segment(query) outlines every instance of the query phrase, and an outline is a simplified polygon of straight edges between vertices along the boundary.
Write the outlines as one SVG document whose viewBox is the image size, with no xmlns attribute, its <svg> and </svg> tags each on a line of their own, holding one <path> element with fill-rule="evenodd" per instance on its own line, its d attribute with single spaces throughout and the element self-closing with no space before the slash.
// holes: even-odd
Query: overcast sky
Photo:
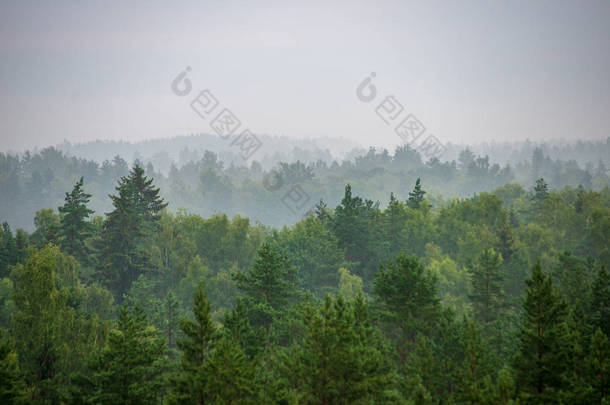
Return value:
<svg viewBox="0 0 610 405">
<path fill-rule="evenodd" d="M 404 114 L 413 113 L 440 141 L 471 142 L 529 139 L 598 139 L 610 136 L 610 1 L 345 1 L 248 1 L 111 1 L 0 2 L 0 150 L 16 150 L 59 143 L 65 139 L 74 142 L 101 139 L 138 140 L 210 131 L 209 122 L 196 115 L 188 103 L 206 88 L 252 132 L 296 137 L 343 136 L 363 144 L 391 147 L 401 140 L 375 113 L 375 106 L 390 94 L 404 106 Z M 171 91 L 171 81 L 189 65 L 193 91 L 181 98 Z M 356 98 L 356 88 L 372 71 L 378 98 L 367 104 Z"/>
</svg>

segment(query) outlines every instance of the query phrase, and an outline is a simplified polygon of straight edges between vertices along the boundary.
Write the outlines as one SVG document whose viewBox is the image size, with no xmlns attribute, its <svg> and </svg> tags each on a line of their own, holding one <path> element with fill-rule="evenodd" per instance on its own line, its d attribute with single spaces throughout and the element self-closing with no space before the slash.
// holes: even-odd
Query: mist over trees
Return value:
<svg viewBox="0 0 610 405">
<path fill-rule="evenodd" d="M 241 156 L 229 156 L 230 152 L 202 135 L 134 144 L 111 142 L 97 142 L 73 146 L 66 144 L 32 153 L 28 152 L 21 154 L 0 153 L 0 216 L 14 228 L 33 229 L 35 214 L 41 209 L 63 206 L 64 193 L 82 176 L 87 184 L 87 192 L 92 195 L 88 207 L 98 216 L 112 211 L 111 200 L 105 197 L 113 193 L 117 181 L 127 175 L 132 164 L 139 164 L 147 176 L 154 177 L 162 198 L 169 202 L 172 212 L 182 208 L 205 217 L 218 213 L 243 216 L 273 227 L 294 224 L 321 199 L 332 206 L 341 202 L 343 185 L 350 183 L 355 191 L 384 206 L 390 193 L 394 193 L 396 198 L 406 200 L 417 178 L 425 179 L 427 198 L 433 206 L 447 205 L 455 197 L 469 197 L 482 191 L 491 191 L 508 183 L 520 184 L 526 191 L 542 177 L 550 189 L 581 186 L 586 190 L 600 190 L 608 185 L 609 141 L 546 144 L 536 145 L 529 143 L 464 147 L 458 151 L 455 146 L 449 145 L 440 159 L 432 158 L 427 160 L 408 146 L 399 147 L 391 153 L 386 150 L 352 150 L 341 159 L 314 141 L 295 146 L 274 138 L 266 140 L 281 148 L 272 155 L 264 155 L 262 161 L 252 160 L 245 163 Z M 289 194 L 295 186 L 301 189 L 303 207 L 293 209 L 281 201 L 294 199 Z M 502 198 L 518 198 L 519 191 L 513 190 L 516 194 Z M 511 156 L 496 161 L 491 157 Z M 204 145 L 221 152 L 205 150 Z M 82 157 L 101 159 L 105 160 L 88 160 Z"/>
<path fill-rule="evenodd" d="M 116 158 L 100 166 L 50 149 L 21 157 L 3 154 L 3 187 L 15 187 L 1 197 L 3 213 L 11 221 L 42 203 L 59 200 L 33 213 L 34 229 L 17 229 L 5 220 L 0 231 L 0 397 L 4 403 L 52 404 L 179 403 L 392 403 L 418 404 L 603 403 L 608 402 L 610 359 L 610 275 L 610 190 L 606 171 L 593 172 L 548 159 L 527 161 L 515 168 L 486 165 L 487 159 L 464 152 L 460 162 L 421 161 L 416 152 L 404 146 L 392 154 L 374 151 L 339 164 L 284 162 L 266 172 L 254 161 L 250 167 L 226 167 L 213 152 L 164 176 L 154 170 Z M 277 190 L 298 184 L 336 197 L 334 202 L 319 197 L 291 226 L 273 227 L 244 216 L 202 215 L 190 210 L 172 209 L 176 201 L 189 201 L 189 191 L 198 190 L 192 205 L 211 200 L 229 210 L 247 196 L 268 196 L 247 201 L 245 207 L 282 218 Z M 434 187 L 474 194 L 463 198 L 440 199 Z M 106 208 L 103 215 L 93 209 L 96 203 Z"/>
</svg>

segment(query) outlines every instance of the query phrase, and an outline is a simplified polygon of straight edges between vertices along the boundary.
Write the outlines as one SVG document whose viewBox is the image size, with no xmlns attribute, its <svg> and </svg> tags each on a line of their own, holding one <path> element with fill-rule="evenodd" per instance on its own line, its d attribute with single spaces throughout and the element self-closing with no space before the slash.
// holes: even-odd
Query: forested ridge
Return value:
<svg viewBox="0 0 610 405">
<path fill-rule="evenodd" d="M 199 162 L 181 167 L 171 183 L 151 167 L 131 166 L 119 158 L 98 167 L 88 161 L 66 157 L 52 148 L 28 157 L 2 155 L 2 216 L 28 208 L 28 192 L 33 201 L 52 201 L 61 183 L 62 200 L 35 213 L 32 233 L 3 223 L 0 235 L 0 402 L 36 404 L 265 404 L 357 404 L 361 403 L 422 404 L 604 404 L 610 400 L 610 191 L 604 166 L 591 173 L 565 162 L 534 158 L 526 168 L 501 167 L 465 151 L 461 162 L 418 161 L 417 153 L 404 146 L 393 155 L 373 151 L 352 163 L 325 165 L 286 163 L 275 169 L 284 184 L 313 184 L 339 197 L 336 205 L 323 196 L 297 224 L 277 229 L 241 216 L 202 215 L 176 209 L 171 197 L 186 199 L 191 186 L 175 189 L 191 170 L 199 185 L 197 198 L 222 200 L 228 210 L 251 190 L 269 194 L 267 201 L 257 200 L 271 215 L 282 207 L 277 196 L 248 177 L 254 171 L 262 185 L 265 172 L 258 166 L 224 168 L 211 151 Z M 446 185 L 478 191 L 471 198 L 432 199 L 430 190 Z M 379 172 L 394 191 L 380 199 Z M 96 198 L 108 207 L 103 217 L 91 204 Z M 99 195 L 102 182 L 112 182 L 110 196 Z M 409 184 L 399 175 L 408 172 Z M 512 182 L 522 176 L 532 181 Z M 371 195 L 354 192 L 371 189 Z"/>
<path fill-rule="evenodd" d="M 120 178 L 128 175 L 131 164 L 139 164 L 161 189 L 161 196 L 168 202 L 171 212 L 183 208 L 207 218 L 214 214 L 240 215 L 273 227 L 295 224 L 320 199 L 335 207 L 341 201 L 345 184 L 350 183 L 357 193 L 386 206 L 390 192 L 403 201 L 418 177 L 425 180 L 428 200 L 435 206 L 448 205 L 454 197 L 471 197 L 476 193 L 493 190 L 507 183 L 519 183 L 526 189 L 533 187 L 537 179 L 544 178 L 550 188 L 559 189 L 567 185 L 574 187 L 581 185 L 588 190 L 600 190 L 610 184 L 609 169 L 610 141 L 578 142 L 568 146 L 557 143 L 537 146 L 529 143 L 500 145 L 484 148 L 478 154 L 468 147 L 459 149 L 449 144 L 443 156 L 428 159 L 407 145 L 398 147 L 392 152 L 385 149 L 354 150 L 342 159 L 334 158 L 328 150 L 295 148 L 291 151 L 277 152 L 271 156 L 254 156 L 252 160 L 237 159 L 225 150 L 218 152 L 201 148 L 196 150 L 188 137 L 133 145 L 126 143 L 98 142 L 70 148 L 63 146 L 18 154 L 0 153 L 0 217 L 14 227 L 32 231 L 34 214 L 42 208 L 57 207 L 63 203 L 64 195 L 82 175 L 92 196 L 88 206 L 100 215 L 112 210 L 111 200 L 107 198 Z M 306 207 L 295 209 L 288 208 L 280 202 L 296 185 L 302 189 Z M 218 139 L 192 137 L 195 147 L 206 141 L 211 149 L 219 149 Z M 98 162 L 82 156 L 113 156 Z M 147 152 L 145 157 L 133 151 L 136 146 Z M 173 160 L 167 151 L 173 149 L 177 157 Z M 154 153 L 154 145 L 165 148 Z M 178 153 L 175 149 L 184 146 Z"/>
</svg>

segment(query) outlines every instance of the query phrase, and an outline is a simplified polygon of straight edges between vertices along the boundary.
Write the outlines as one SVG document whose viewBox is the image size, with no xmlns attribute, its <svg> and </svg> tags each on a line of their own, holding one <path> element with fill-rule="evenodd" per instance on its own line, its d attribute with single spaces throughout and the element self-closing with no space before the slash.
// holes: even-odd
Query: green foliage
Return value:
<svg viewBox="0 0 610 405">
<path fill-rule="evenodd" d="M 562 295 L 566 301 L 571 306 L 579 306 L 580 310 L 584 310 L 592 283 L 595 276 L 594 271 L 595 267 L 591 259 L 588 260 L 574 256 L 569 252 L 564 252 L 558 256 L 559 262 L 553 272 Z"/>
<path fill-rule="evenodd" d="M 296 293 L 295 271 L 285 255 L 279 252 L 276 247 L 267 242 L 258 250 L 258 257 L 249 272 L 242 272 L 234 273 L 233 277 L 236 281 L 239 289 L 246 297 L 250 306 L 252 324 L 264 327 L 268 334 L 271 323 L 274 317 L 287 306 L 289 301 Z"/>
<path fill-rule="evenodd" d="M 4 331 L 0 330 L 0 403 L 5 404 L 14 404 L 25 403 L 24 398 L 25 387 L 19 367 L 17 354 L 13 348 L 11 343 L 6 336 Z"/>
<path fill-rule="evenodd" d="M 479 404 L 491 404 L 498 403 L 495 393 L 495 388 L 492 384 L 492 378 L 496 373 L 496 364 L 494 364 L 489 353 L 489 349 L 480 331 L 474 322 L 465 321 L 462 327 L 461 336 L 464 353 L 464 359 L 462 364 L 457 373 L 459 384 L 457 390 L 458 403 Z"/>
<path fill-rule="evenodd" d="M 386 327 L 390 336 L 395 337 L 398 355 L 401 362 L 405 363 L 408 352 L 418 333 L 431 333 L 439 314 L 439 301 L 437 295 L 436 278 L 424 269 L 424 267 L 416 257 L 404 255 L 398 255 L 395 262 L 389 262 L 387 267 L 381 266 L 376 276 L 374 292 L 385 314 L 386 322 Z"/>
<path fill-rule="evenodd" d="M 172 379 L 173 389 L 169 399 L 170 403 L 190 404 L 217 403 L 255 403 L 254 366 L 246 356 L 242 348 L 229 337 L 221 338 L 211 319 L 210 305 L 201 287 L 196 292 L 194 298 L 193 313 L 196 321 L 180 320 L 180 327 L 184 335 L 184 339 L 177 341 L 181 352 L 181 363 L 180 370 Z"/>
<path fill-rule="evenodd" d="M 599 257 L 601 262 L 606 264 L 610 263 L 610 246 L 607 241 L 610 240 L 610 208 L 606 207 L 598 207 L 591 212 L 589 233 L 593 247 L 593 251 L 597 257 Z"/>
<path fill-rule="evenodd" d="M 100 267 L 98 271 L 98 278 L 115 292 L 119 300 L 135 279 L 140 275 L 151 270 L 150 258 L 141 245 L 148 235 L 154 231 L 154 223 L 159 220 L 159 212 L 168 205 L 159 196 L 159 189 L 152 185 L 153 180 L 145 177 L 143 169 L 136 165 L 130 173 L 129 177 L 123 177 L 116 189 L 119 195 L 110 195 L 115 209 L 107 215 L 102 235 L 102 245 L 100 255 Z"/>
<path fill-rule="evenodd" d="M 549 197 L 548 186 L 542 177 L 536 180 L 536 184 L 534 188 L 533 193 L 532 199 L 538 206 L 541 205 L 544 200 Z"/>
<path fill-rule="evenodd" d="M 282 220 L 282 205 L 269 207 L 270 197 L 277 203 L 278 194 L 261 185 L 267 174 L 256 161 L 251 167 L 225 166 L 209 151 L 199 160 L 171 169 L 167 178 L 148 164 L 145 173 L 137 163 L 130 173 L 121 157 L 92 168 L 75 159 L 93 195 L 83 192 L 83 178 L 27 169 L 24 181 L 17 170 L 30 167 L 0 155 L 0 190 L 28 190 L 33 199 L 53 198 L 51 207 L 66 196 L 58 216 L 51 210 L 38 210 L 32 236 L 20 229 L 13 233 L 6 222 L 0 232 L 0 328 L 9 328 L 10 339 L 0 338 L 1 392 L 29 403 L 412 403 L 420 404 L 603 403 L 607 395 L 610 278 L 602 265 L 607 264 L 610 196 L 605 172 L 590 173 L 550 160 L 539 149 L 536 160 L 511 169 L 490 164 L 489 158 L 463 152 L 459 164 L 432 159 L 424 165 L 415 151 L 403 146 L 392 156 L 374 151 L 328 168 L 325 163 L 283 163 L 276 170 L 283 185 L 306 183 L 307 191 L 323 190 L 321 201 L 309 216 L 278 231 L 240 216 L 230 217 L 213 211 L 250 212 L 242 207 L 256 206 L 256 219 Z M 544 175 L 553 189 L 540 182 L 532 194 L 515 182 L 484 193 L 515 175 L 522 185 Z M 207 219 L 180 209 L 176 214 L 166 210 L 162 195 L 206 215 Z M 561 189 L 563 175 L 589 183 L 585 187 Z M 0 191 L 0 214 L 9 200 L 17 212 L 23 203 Z M 372 200 L 353 195 L 350 184 L 342 190 L 346 177 Z M 60 163 L 62 156 L 50 150 L 36 158 Z M 404 190 L 418 178 L 408 200 L 389 191 Z M 444 201 L 439 193 L 461 195 L 477 191 L 475 196 Z M 117 180 L 116 194 L 100 206 L 101 199 Z M 89 201 L 98 212 L 111 211 L 104 217 L 90 217 Z M 129 306 L 120 310 L 117 322 L 115 299 Z M 167 194 L 163 194 L 147 176 L 154 176 Z M 322 201 L 341 201 L 334 210 Z M 386 208 L 376 201 L 390 194 Z M 528 269 L 538 262 L 525 285 Z M 218 198 L 223 205 L 209 210 Z M 548 276 L 540 267 L 553 270 Z"/>
<path fill-rule="evenodd" d="M 297 275 L 301 287 L 322 293 L 322 288 L 331 285 L 337 285 L 337 271 L 340 267 L 345 266 L 345 250 L 338 247 L 338 240 L 327 228 L 324 221 L 317 218 L 308 218 L 289 229 L 285 227 L 277 236 L 277 243 L 291 260 L 294 267 L 298 270 Z"/>
<path fill-rule="evenodd" d="M 471 305 L 468 299 L 469 283 L 469 279 L 467 271 L 448 256 L 441 254 L 439 247 L 430 243 L 426 245 L 426 255 L 424 259 L 427 263 L 427 269 L 437 278 L 437 286 L 440 300 L 444 307 L 452 309 L 460 316 L 470 313 L 471 309 Z"/>
<path fill-rule="evenodd" d="M 119 317 L 116 329 L 111 330 L 106 345 L 99 355 L 92 361 L 91 368 L 94 390 L 91 394 L 90 402 L 104 404 L 152 404 L 161 403 L 165 389 L 164 376 L 166 369 L 165 347 L 163 339 L 159 338 L 157 330 L 153 327 L 148 325 L 144 313 L 136 309 L 131 313 L 124 304 L 119 312 Z"/>
<path fill-rule="evenodd" d="M 409 197 L 407 201 L 407 206 L 412 209 L 419 209 L 426 193 L 422 188 L 420 178 L 418 177 L 415 184 L 413 191 L 409 192 Z"/>
<path fill-rule="evenodd" d="M 407 222 L 409 219 L 409 213 L 407 212 L 405 204 L 400 201 L 391 192 L 390 199 L 387 209 L 383 212 L 385 230 L 389 244 L 389 250 L 391 257 L 395 256 L 409 248 L 409 241 L 407 235 L 404 231 L 407 227 Z"/>
<path fill-rule="evenodd" d="M 590 310 L 592 314 L 592 325 L 596 328 L 600 328 L 603 333 L 608 337 L 610 334 L 610 275 L 604 266 L 600 266 L 596 279 L 593 284 L 591 292 L 591 303 Z"/>
<path fill-rule="evenodd" d="M 592 339 L 589 358 L 588 362 L 589 368 L 588 372 L 590 377 L 589 381 L 592 387 L 590 403 L 605 403 L 610 395 L 610 344 L 607 336 L 598 328 L 594 334 Z"/>
<path fill-rule="evenodd" d="M 202 286 L 194 293 L 193 311 L 195 322 L 182 318 L 179 322 L 184 338 L 177 342 L 181 355 L 181 370 L 173 380 L 174 389 L 171 395 L 172 401 L 176 403 L 203 403 L 206 396 L 204 368 L 208 362 L 214 343 L 219 336 L 210 316 L 210 304 L 205 297 Z"/>
<path fill-rule="evenodd" d="M 64 251 L 73 256 L 83 264 L 87 259 L 89 250 L 85 242 L 86 238 L 90 235 L 90 225 L 86 220 L 94 211 L 87 208 L 87 204 L 91 198 L 91 194 L 87 194 L 82 190 L 83 184 L 83 177 L 81 177 L 70 193 L 66 193 L 64 206 L 58 208 L 61 215 L 60 220 L 61 225 L 59 231 L 59 237 L 60 245 Z"/>
<path fill-rule="evenodd" d="M 361 295 L 352 304 L 346 303 L 340 296 L 334 301 L 328 295 L 322 307 L 309 314 L 306 319 L 307 332 L 302 349 L 299 353 L 300 359 L 295 372 L 300 378 L 300 389 L 303 403 L 330 403 L 345 404 L 368 403 L 391 403 L 389 392 L 394 382 L 393 368 L 386 355 L 386 347 L 379 333 L 371 326 L 367 308 Z"/>
<path fill-rule="evenodd" d="M 98 346 L 104 333 L 103 325 L 99 324 L 97 314 L 88 314 L 81 305 L 88 300 L 87 289 L 82 286 L 78 278 L 78 264 L 73 257 L 64 255 L 57 246 L 49 245 L 39 252 L 35 252 L 22 264 L 16 265 L 11 276 L 14 282 L 14 301 L 18 311 L 12 316 L 11 329 L 15 339 L 21 367 L 24 373 L 27 383 L 31 385 L 28 395 L 30 401 L 38 403 L 53 401 L 63 394 L 60 392 L 70 373 L 85 370 L 84 358 Z"/>
<path fill-rule="evenodd" d="M 521 398 L 528 403 L 556 403 L 560 401 L 562 388 L 566 387 L 565 372 L 569 356 L 568 349 L 569 336 L 566 321 L 566 306 L 553 286 L 551 277 L 543 272 L 538 262 L 533 268 L 531 278 L 526 280 L 527 288 L 527 295 L 523 306 L 524 310 L 524 317 L 520 335 L 520 351 L 515 361 L 514 368 L 518 370 L 517 379 L 517 389 Z"/>
<path fill-rule="evenodd" d="M 13 298 L 14 289 L 12 280 L 7 277 L 0 279 L 0 328 L 5 328 L 9 327 L 11 317 L 16 310 Z"/>
<path fill-rule="evenodd" d="M 18 230 L 16 236 L 13 236 L 13 234 L 8 223 L 4 221 L 0 230 L 0 277 L 7 277 L 10 273 L 10 266 L 12 266 L 23 261 L 26 256 L 26 249 L 29 243 L 27 235 L 22 230 Z"/>
<path fill-rule="evenodd" d="M 34 218 L 35 232 L 31 235 L 30 240 L 35 247 L 41 248 L 50 243 L 57 243 L 58 236 L 60 229 L 60 219 L 58 215 L 54 213 L 53 209 L 40 209 L 36 214 Z"/>
<path fill-rule="evenodd" d="M 348 269 L 340 268 L 338 272 L 340 276 L 339 281 L 339 287 L 338 289 L 340 296 L 344 297 L 346 301 L 350 302 L 363 293 L 362 288 L 362 279 L 359 277 L 350 273 Z"/>
<path fill-rule="evenodd" d="M 468 296 L 472 301 L 475 319 L 486 328 L 489 323 L 497 319 L 500 311 L 505 305 L 502 287 L 503 276 L 501 272 L 502 256 L 491 249 L 482 252 L 477 261 L 476 265 L 472 266 L 469 270 L 472 287 L 472 293 Z"/>
<path fill-rule="evenodd" d="M 367 281 L 371 280 L 379 258 L 386 256 L 387 246 L 383 241 L 383 235 L 381 231 L 382 220 L 378 206 L 370 200 L 363 201 L 360 197 L 352 197 L 351 185 L 347 184 L 345 188 L 345 193 L 340 205 L 336 207 L 332 222 L 331 228 L 339 243 L 339 247 L 346 249 L 345 257 L 347 261 L 356 263 L 355 273 Z"/>
</svg>

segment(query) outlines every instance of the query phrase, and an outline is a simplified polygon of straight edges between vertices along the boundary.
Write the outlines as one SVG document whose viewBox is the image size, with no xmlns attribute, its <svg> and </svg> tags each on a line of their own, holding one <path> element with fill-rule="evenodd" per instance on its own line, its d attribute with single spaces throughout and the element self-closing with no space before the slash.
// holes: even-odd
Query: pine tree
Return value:
<svg viewBox="0 0 610 405">
<path fill-rule="evenodd" d="M 260 329 L 253 328 L 250 323 L 248 317 L 248 307 L 243 298 L 237 298 L 236 303 L 232 310 L 226 314 L 223 323 L 225 335 L 233 341 L 238 343 L 251 360 L 264 349 L 264 335 Z"/>
<path fill-rule="evenodd" d="M 407 243 L 402 232 L 406 225 L 407 215 L 404 203 L 400 202 L 391 192 L 389 204 L 387 208 L 384 212 L 385 224 L 385 230 L 387 235 L 387 239 L 389 243 L 389 251 L 391 256 L 394 257 L 403 251 L 407 248 Z"/>
<path fill-rule="evenodd" d="M 322 199 L 320 199 L 318 203 L 316 203 L 314 210 L 315 217 L 323 223 L 326 224 L 330 221 L 331 217 L 328 211 L 328 208 L 326 202 Z"/>
<path fill-rule="evenodd" d="M 387 267 L 381 266 L 375 278 L 374 291 L 384 312 L 389 335 L 398 337 L 396 343 L 400 360 L 404 364 L 417 334 L 430 332 L 439 316 L 439 300 L 437 296 L 436 278 L 425 270 L 417 257 L 400 254 L 394 262 L 390 262 Z"/>
<path fill-rule="evenodd" d="M 248 359 L 240 346 L 227 337 L 221 338 L 210 317 L 210 306 L 201 287 L 195 292 L 193 308 L 195 321 L 185 320 L 180 320 L 180 326 L 185 338 L 177 342 L 181 352 L 181 364 L 179 373 L 172 378 L 173 389 L 169 398 L 169 403 L 176 404 L 240 403 L 252 403 L 255 395 L 254 365 Z"/>
<path fill-rule="evenodd" d="M 148 255 L 141 245 L 148 235 L 153 234 L 155 226 L 160 217 L 160 211 L 168 205 L 159 196 L 159 189 L 152 185 L 153 180 L 145 177 L 143 169 L 139 166 L 135 166 L 128 177 L 122 177 L 116 189 L 119 195 L 110 195 L 115 209 L 107 215 L 102 234 L 102 245 L 100 253 L 100 267 L 97 274 L 98 279 L 114 291 L 119 301 L 123 299 L 123 294 L 128 290 L 132 282 L 140 275 L 151 269 L 151 265 Z"/>
<path fill-rule="evenodd" d="M 565 376 L 568 354 L 569 334 L 566 323 L 566 306 L 553 287 L 551 277 L 543 272 L 539 262 L 533 268 L 531 278 L 526 280 L 527 289 L 525 301 L 523 305 L 524 317 L 520 334 L 520 351 L 515 361 L 514 367 L 517 371 L 517 389 L 523 402 L 537 404 L 556 403 L 560 402 L 562 387 L 566 386 Z"/>
<path fill-rule="evenodd" d="M 407 201 L 407 206 L 412 209 L 418 209 L 424 199 L 424 195 L 427 193 L 422 188 L 420 178 L 417 178 L 413 191 L 409 192 L 409 197 Z"/>
<path fill-rule="evenodd" d="M 488 348 L 476 324 L 472 321 L 464 320 L 461 328 L 462 342 L 464 353 L 464 359 L 462 365 L 458 371 L 459 384 L 458 389 L 458 396 L 460 403 L 477 404 L 490 404 L 495 403 L 492 398 L 494 393 L 490 392 L 492 377 L 495 373 L 494 365 L 491 360 Z"/>
<path fill-rule="evenodd" d="M 239 289 L 246 295 L 250 309 L 252 326 L 263 326 L 268 336 L 270 325 L 273 319 L 288 303 L 289 298 L 293 297 L 296 292 L 296 276 L 294 268 L 289 262 L 286 256 L 279 252 L 277 248 L 266 241 L 258 251 L 257 259 L 248 273 L 240 272 L 233 274 Z"/>
<path fill-rule="evenodd" d="M 344 195 L 340 205 L 336 207 L 331 228 L 338 239 L 341 247 L 346 249 L 346 259 L 349 261 L 360 261 L 366 252 L 367 221 L 364 217 L 364 203 L 360 197 L 352 197 L 351 184 L 346 184 Z"/>
<path fill-rule="evenodd" d="M 322 308 L 307 316 L 306 320 L 307 330 L 298 370 L 292 370 L 302 376 L 304 385 L 302 389 L 305 403 L 324 404 L 383 403 L 386 391 L 393 383 L 393 370 L 386 353 L 382 339 L 371 326 L 367 308 L 361 296 L 352 304 L 347 303 L 339 296 L 335 301 L 327 296 Z"/>
<path fill-rule="evenodd" d="M 340 248 L 346 248 L 345 257 L 346 261 L 355 263 L 351 270 L 367 282 L 372 280 L 380 259 L 387 260 L 387 244 L 385 240 L 383 221 L 379 207 L 379 203 L 352 196 L 351 184 L 347 184 L 341 204 L 336 207 L 330 228 L 338 240 Z"/>
<path fill-rule="evenodd" d="M 205 367 L 205 395 L 209 399 L 209 403 L 218 404 L 257 404 L 257 382 L 255 374 L 256 369 L 254 363 L 249 360 L 241 347 L 237 344 L 228 338 L 224 337 L 218 342 Z"/>
<path fill-rule="evenodd" d="M 57 208 L 61 214 L 61 226 L 59 231 L 60 243 L 63 250 L 74 257 L 82 263 L 86 261 L 89 251 L 85 243 L 85 239 L 90 235 L 90 225 L 86 220 L 94 211 L 86 207 L 92 194 L 87 194 L 82 190 L 83 184 L 83 177 L 81 177 L 70 193 L 66 193 L 64 206 Z"/>
<path fill-rule="evenodd" d="M 181 355 L 181 370 L 173 380 L 173 390 L 170 396 L 170 403 L 182 403 L 203 404 L 207 403 L 205 381 L 203 377 L 203 371 L 212 351 L 214 343 L 218 338 L 218 333 L 210 315 L 211 309 L 210 304 L 206 297 L 201 285 L 194 294 L 193 306 L 194 322 L 183 318 L 179 322 L 184 338 L 177 342 Z"/>
<path fill-rule="evenodd" d="M 158 332 L 154 327 L 148 325 L 145 314 L 137 308 L 132 312 L 124 304 L 120 310 L 117 328 L 110 332 L 106 346 L 93 363 L 91 368 L 95 389 L 90 398 L 92 403 L 107 404 L 153 404 L 160 403 L 165 389 L 163 375 L 166 369 L 165 347 L 164 340 L 159 337 Z"/>
<path fill-rule="evenodd" d="M 536 182 L 536 184 L 534 188 L 534 192 L 532 197 L 532 201 L 538 206 L 545 200 L 547 199 L 549 195 L 547 182 L 545 182 L 543 178 L 539 178 Z"/>
<path fill-rule="evenodd" d="M 499 312 L 504 305 L 504 294 L 501 287 L 503 279 L 500 266 L 502 262 L 502 257 L 491 248 L 482 252 L 477 261 L 477 264 L 469 269 L 472 287 L 472 292 L 469 296 L 473 305 L 475 319 L 482 324 L 485 329 L 488 324 L 498 318 Z"/>
</svg>

